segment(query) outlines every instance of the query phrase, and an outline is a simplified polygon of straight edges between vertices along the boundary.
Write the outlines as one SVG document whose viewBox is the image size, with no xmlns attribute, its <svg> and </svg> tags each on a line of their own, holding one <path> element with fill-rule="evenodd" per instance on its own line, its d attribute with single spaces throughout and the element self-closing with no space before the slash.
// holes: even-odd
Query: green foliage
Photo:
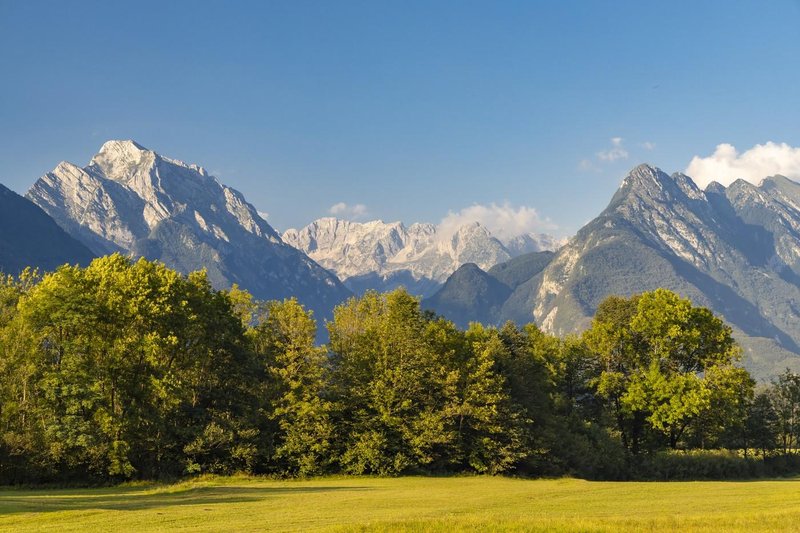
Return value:
<svg viewBox="0 0 800 533">
<path fill-rule="evenodd" d="M 97 259 L 85 268 L 66 266 L 44 276 L 27 269 L 18 278 L 0 278 L 0 483 L 63 481 L 97 482 L 243 472 L 299 477 L 333 473 L 392 475 L 413 472 L 568 474 L 595 479 L 657 479 L 743 477 L 794 471 L 800 439 L 800 377 L 788 371 L 771 386 L 755 394 L 750 374 L 736 365 L 739 353 L 728 327 L 706 310 L 663 289 L 629 298 L 612 297 L 601 304 L 591 329 L 579 337 L 555 338 L 531 324 L 521 329 L 510 322 L 497 329 L 472 324 L 464 331 L 450 321 L 420 309 L 420 302 L 402 289 L 385 294 L 371 292 L 340 305 L 328 325 L 329 346 L 316 345 L 317 325 L 311 313 L 295 300 L 256 302 L 241 289 L 214 291 L 203 271 L 183 276 L 159 263 L 113 255 Z M 691 453 L 664 452 L 679 447 Z"/>
<path fill-rule="evenodd" d="M 202 436 L 227 425 L 224 420 L 236 419 L 238 425 L 247 408 L 236 396 L 248 380 L 249 369 L 240 320 L 231 312 L 231 303 L 226 294 L 213 291 L 202 273 L 183 277 L 160 264 L 141 260 L 134 263 L 116 254 L 93 261 L 87 268 L 63 266 L 21 294 L 15 315 L 4 330 L 4 361 L 15 369 L 14 376 L 3 384 L 22 383 L 22 390 L 7 391 L 5 395 L 18 409 L 14 412 L 3 411 L 4 438 L 24 447 L 11 451 L 14 460 L 31 460 L 33 468 L 89 472 L 92 476 L 127 478 L 135 474 L 146 477 L 179 473 L 185 451 L 198 449 Z M 222 446 L 217 438 L 214 448 L 214 464 L 229 460 L 236 438 Z"/>
<path fill-rule="evenodd" d="M 739 351 L 731 335 L 731 329 L 706 309 L 692 306 L 690 302 L 663 288 L 628 299 L 612 297 L 601 303 L 591 329 L 584 336 L 588 347 L 597 358 L 601 371 L 596 380 L 596 389 L 599 396 L 605 399 L 614 416 L 624 445 L 637 454 L 643 442 L 660 434 L 667 438 L 671 448 L 676 448 L 690 426 L 695 423 L 694 431 L 702 432 L 709 428 L 702 423 L 714 418 L 722 426 L 732 423 L 739 409 L 752 395 L 753 381 L 745 371 L 732 365 L 739 359 Z"/>
<path fill-rule="evenodd" d="M 779 378 L 770 391 L 770 401 L 774 418 L 774 429 L 780 446 L 784 453 L 796 453 L 800 444 L 800 375 L 787 370 Z"/>
<path fill-rule="evenodd" d="M 331 346 L 333 370 L 331 390 L 336 407 L 336 415 L 342 437 L 341 464 L 346 473 L 394 474 L 424 466 L 441 460 L 444 449 L 452 443 L 453 435 L 446 425 L 444 406 L 447 398 L 445 385 L 449 378 L 447 366 L 425 337 L 429 322 L 419 308 L 419 301 L 401 289 L 385 295 L 369 292 L 362 298 L 352 300 L 336 309 L 333 321 L 328 324 Z"/>
<path fill-rule="evenodd" d="M 670 450 L 655 453 L 645 458 L 638 464 L 634 475 L 638 479 L 655 480 L 659 481 L 694 480 L 747 479 L 767 475 L 769 471 L 764 462 L 745 458 L 735 451 L 725 450 L 701 450 L 679 451 Z"/>
<path fill-rule="evenodd" d="M 753 448 L 764 458 L 777 447 L 777 414 L 773 406 L 771 391 L 762 391 L 754 397 L 752 401 L 747 405 L 745 415 L 742 419 L 742 433 L 744 441 L 736 444 L 741 444 L 746 449 Z"/>
<path fill-rule="evenodd" d="M 512 354 L 497 330 L 488 330 L 477 324 L 472 324 L 465 335 L 469 350 L 458 366 L 458 383 L 451 406 L 452 415 L 457 418 L 457 429 L 459 454 L 470 468 L 477 472 L 494 474 L 507 470 L 526 455 L 526 430 L 532 421 L 524 418 L 524 411 L 512 403 L 512 398 L 507 389 L 507 379 L 496 370 L 502 362 L 512 360 Z"/>
<path fill-rule="evenodd" d="M 311 315 L 295 299 L 267 304 L 264 314 L 254 332 L 254 348 L 264 367 L 267 387 L 262 392 L 269 400 L 270 418 L 277 424 L 274 437 L 276 466 L 281 473 L 305 476 L 319 474 L 325 471 L 331 460 L 330 451 L 334 430 L 330 417 L 331 404 L 323 395 L 328 373 L 325 349 L 315 346 L 316 325 Z"/>
</svg>

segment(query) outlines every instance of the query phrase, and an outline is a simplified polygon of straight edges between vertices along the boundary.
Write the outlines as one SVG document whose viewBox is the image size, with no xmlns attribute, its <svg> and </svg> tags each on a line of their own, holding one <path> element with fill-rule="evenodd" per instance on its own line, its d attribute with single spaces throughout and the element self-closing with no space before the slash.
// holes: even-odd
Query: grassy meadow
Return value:
<svg viewBox="0 0 800 533">
<path fill-rule="evenodd" d="M 688 531 L 795 531 L 800 523 L 800 480 L 729 482 L 593 482 L 574 479 L 527 480 L 498 477 L 402 478 L 324 478 L 301 481 L 279 481 L 242 477 L 204 479 L 170 485 L 143 484 L 94 489 L 0 490 L 0 531 L 169 531 L 443 531 L 462 530 L 503 531 Z"/>
</svg>

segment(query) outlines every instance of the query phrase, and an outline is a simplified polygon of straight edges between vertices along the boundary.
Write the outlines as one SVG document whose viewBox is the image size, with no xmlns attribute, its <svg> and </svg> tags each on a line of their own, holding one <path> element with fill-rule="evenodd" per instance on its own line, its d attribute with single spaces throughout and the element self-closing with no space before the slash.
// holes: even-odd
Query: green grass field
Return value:
<svg viewBox="0 0 800 533">
<path fill-rule="evenodd" d="M 136 485 L 102 489 L 0 490 L 0 531 L 256 531 L 260 530 L 291 531 L 329 530 L 338 531 L 450 531 L 460 529 L 490 531 L 664 531 L 796 531 L 800 526 L 800 480 L 733 482 L 682 482 L 638 483 L 592 482 L 572 479 L 534 480 L 482 477 L 440 478 L 328 478 L 305 481 L 278 481 L 239 477 L 200 480 L 172 485 Z"/>
</svg>

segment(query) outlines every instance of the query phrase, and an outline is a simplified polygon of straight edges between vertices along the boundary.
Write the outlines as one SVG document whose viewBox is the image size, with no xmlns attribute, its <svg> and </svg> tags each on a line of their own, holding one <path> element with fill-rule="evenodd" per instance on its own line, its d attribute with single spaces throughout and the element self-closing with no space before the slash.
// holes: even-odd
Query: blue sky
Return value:
<svg viewBox="0 0 800 533">
<path fill-rule="evenodd" d="M 797 1 L 745 2 L 473 2 L 469 1 L 259 2 L 49 2 L 0 0 L 0 182 L 21 193 L 63 159 L 84 165 L 108 138 L 130 138 L 163 154 L 202 165 L 239 190 L 281 230 L 326 215 L 334 204 L 363 205 L 358 217 L 437 222 L 444 216 L 475 204 L 535 208 L 541 227 L 561 236 L 572 233 L 603 209 L 629 167 L 648 161 L 669 172 L 684 170 L 694 156 L 710 157 L 719 143 L 730 143 L 742 152 L 767 140 L 800 147 L 800 5 Z"/>
</svg>

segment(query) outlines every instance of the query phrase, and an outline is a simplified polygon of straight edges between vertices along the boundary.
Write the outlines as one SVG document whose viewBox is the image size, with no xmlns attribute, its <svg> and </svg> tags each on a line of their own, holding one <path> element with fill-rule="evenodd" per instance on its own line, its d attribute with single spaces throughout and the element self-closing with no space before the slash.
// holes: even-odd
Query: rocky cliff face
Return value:
<svg viewBox="0 0 800 533">
<path fill-rule="evenodd" d="M 546 330 L 562 335 L 587 328 L 599 303 L 608 295 L 628 295 L 664 287 L 713 310 L 731 324 L 744 349 L 746 364 L 755 375 L 768 378 L 788 366 L 800 370 L 800 185 L 780 176 L 767 178 L 758 186 L 739 180 L 727 188 L 715 183 L 700 191 L 691 178 L 681 174 L 668 175 L 649 165 L 638 166 L 627 175 L 606 209 L 550 258 L 538 258 L 548 261 L 543 269 L 510 261 L 487 272 L 499 279 L 512 274 L 511 292 L 501 305 L 492 300 L 490 322 L 498 324 L 510 319 L 520 323 L 534 321 Z M 473 300 L 477 307 L 486 307 L 488 300 L 460 294 L 468 284 L 450 282 L 447 293 L 427 301 L 435 304 L 441 301 L 458 302 L 458 319 L 486 317 L 485 309 L 467 309 Z"/>
<path fill-rule="evenodd" d="M 501 316 L 518 320 L 527 313 L 545 329 L 561 334 L 586 328 L 598 304 L 609 294 L 628 295 L 661 287 L 671 289 L 711 309 L 731 323 L 745 348 L 751 369 L 759 375 L 769 374 L 788 364 L 795 367 L 800 360 L 800 286 L 796 268 L 797 241 L 800 213 L 793 198 L 798 187 L 784 178 L 768 178 L 758 187 L 738 181 L 727 189 L 715 183 L 702 192 L 688 176 L 680 174 L 667 175 L 656 168 L 641 164 L 627 176 L 605 211 L 581 230 L 553 259 L 540 275 L 515 291 L 504 306 Z"/>
<path fill-rule="evenodd" d="M 294 296 L 319 313 L 328 317 L 333 306 L 350 294 L 338 279 L 296 249 L 284 243 L 279 235 L 237 191 L 221 183 L 199 166 L 164 157 L 131 141 L 108 141 L 85 168 L 64 161 L 36 182 L 26 196 L 50 215 L 67 232 L 84 243 L 96 254 L 119 252 L 160 260 L 169 266 L 184 272 L 206 268 L 211 281 L 217 288 L 226 288 L 235 283 L 247 289 L 260 299 L 278 299 Z"/>
<path fill-rule="evenodd" d="M 496 238 L 484 227 L 476 222 L 461 226 L 453 233 L 445 234 L 434 224 L 415 223 L 407 227 L 400 222 L 386 223 L 380 220 L 360 223 L 332 218 L 322 218 L 299 230 L 289 229 L 283 235 L 283 240 L 307 254 L 321 265 L 333 272 L 355 292 L 360 293 L 368 289 L 389 290 L 401 284 L 412 292 L 426 296 L 434 292 L 454 272 L 464 264 L 473 263 L 483 269 L 490 268 L 532 248 L 548 246 L 558 247 L 560 240 L 544 235 L 523 235 L 514 239 L 511 248 Z"/>
</svg>

